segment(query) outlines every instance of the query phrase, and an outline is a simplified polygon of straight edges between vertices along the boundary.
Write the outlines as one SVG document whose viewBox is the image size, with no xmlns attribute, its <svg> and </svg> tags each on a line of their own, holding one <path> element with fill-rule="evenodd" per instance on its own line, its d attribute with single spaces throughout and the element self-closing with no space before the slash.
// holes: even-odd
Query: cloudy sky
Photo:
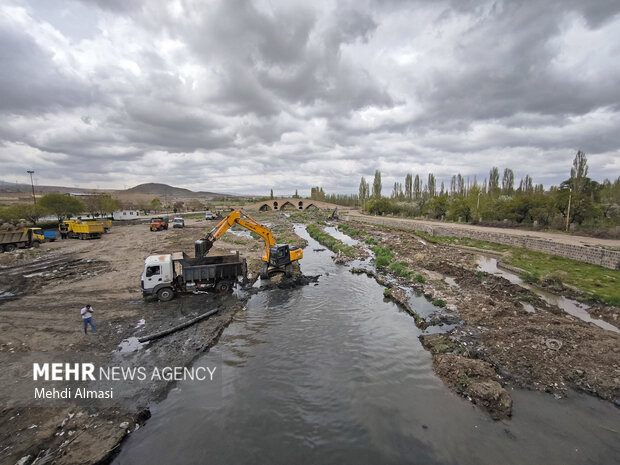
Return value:
<svg viewBox="0 0 620 465">
<path fill-rule="evenodd" d="M 579 148 L 588 155 L 591 177 L 598 180 L 620 176 L 620 2 L 616 0 L 446 0 L 357 0 L 353 1 L 293 0 L 2 0 L 0 7 L 0 181 L 29 182 L 25 170 L 34 168 L 37 183 L 100 188 L 122 188 L 145 182 L 162 182 L 195 190 L 264 194 L 272 187 L 276 194 L 309 193 L 310 186 L 319 185 L 329 192 L 356 193 L 361 175 L 371 179 L 376 168 L 382 171 L 385 191 L 409 172 L 426 177 L 430 171 L 447 184 L 454 173 L 483 180 L 492 166 L 513 168 L 517 180 L 529 173 L 536 183 L 557 184 L 568 177 L 573 156 Z"/>
</svg>

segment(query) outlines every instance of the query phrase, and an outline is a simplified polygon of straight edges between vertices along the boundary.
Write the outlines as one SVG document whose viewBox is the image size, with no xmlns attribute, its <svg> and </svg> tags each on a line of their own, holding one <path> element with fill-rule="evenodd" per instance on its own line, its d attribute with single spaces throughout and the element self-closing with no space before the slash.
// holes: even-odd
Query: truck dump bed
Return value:
<svg viewBox="0 0 620 465">
<path fill-rule="evenodd" d="M 28 240 L 28 229 L 21 229 L 23 230 L 11 231 L 0 231 L 0 244 L 5 244 L 26 241 Z"/>
<path fill-rule="evenodd" d="M 194 282 L 212 280 L 233 280 L 240 276 L 245 276 L 246 272 L 246 264 L 245 259 L 241 259 L 238 254 L 232 255 L 210 256 L 202 258 L 191 258 L 183 253 L 174 253 L 172 256 L 173 261 L 180 263 L 182 266 L 182 274 L 184 282 Z"/>
<path fill-rule="evenodd" d="M 87 222 L 85 223 L 73 223 L 72 228 L 73 232 L 77 233 L 92 234 L 96 234 L 96 233 L 100 234 L 104 233 L 104 227 L 102 223 L 96 222 Z"/>
</svg>

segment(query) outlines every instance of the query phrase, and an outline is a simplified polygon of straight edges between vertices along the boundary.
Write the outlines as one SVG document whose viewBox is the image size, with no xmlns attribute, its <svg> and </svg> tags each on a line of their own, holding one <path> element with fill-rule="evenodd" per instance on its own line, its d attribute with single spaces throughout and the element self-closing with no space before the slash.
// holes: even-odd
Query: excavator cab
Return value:
<svg viewBox="0 0 620 465">
<path fill-rule="evenodd" d="M 287 265 L 291 263 L 290 254 L 290 249 L 289 245 L 276 244 L 277 245 L 270 247 L 269 261 L 269 265 L 275 267 L 279 267 Z"/>
</svg>

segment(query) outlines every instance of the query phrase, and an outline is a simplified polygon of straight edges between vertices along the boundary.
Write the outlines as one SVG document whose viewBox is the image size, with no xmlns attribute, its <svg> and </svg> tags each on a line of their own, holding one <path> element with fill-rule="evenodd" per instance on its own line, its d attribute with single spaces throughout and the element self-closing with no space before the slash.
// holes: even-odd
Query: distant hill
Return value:
<svg viewBox="0 0 620 465">
<path fill-rule="evenodd" d="M 36 185 L 35 189 L 37 196 L 49 193 L 106 193 L 121 197 L 134 195 L 143 196 L 165 197 L 182 199 L 189 198 L 194 198 L 212 200 L 228 197 L 235 197 L 235 195 L 207 192 L 195 192 L 188 189 L 176 187 L 159 183 L 144 183 L 128 189 L 99 189 L 59 186 L 50 186 Z M 9 194 L 25 194 L 30 195 L 32 188 L 30 184 L 13 183 L 0 180 L 0 193 Z"/>
<path fill-rule="evenodd" d="M 53 186 L 35 185 L 35 190 L 38 195 L 49 193 L 70 193 L 74 192 L 79 193 L 83 193 L 92 192 L 92 189 L 88 189 L 75 187 Z M 0 192 L 11 193 L 30 193 L 33 187 L 29 184 L 21 184 L 3 181 L 0 181 Z"/>
<path fill-rule="evenodd" d="M 167 196 L 179 198 L 193 198 L 200 197 L 214 199 L 218 198 L 229 197 L 229 195 L 210 192 L 195 192 L 188 189 L 175 187 L 169 185 L 158 183 L 146 183 L 118 192 L 123 192 L 137 194 L 145 194 L 157 196 Z"/>
</svg>

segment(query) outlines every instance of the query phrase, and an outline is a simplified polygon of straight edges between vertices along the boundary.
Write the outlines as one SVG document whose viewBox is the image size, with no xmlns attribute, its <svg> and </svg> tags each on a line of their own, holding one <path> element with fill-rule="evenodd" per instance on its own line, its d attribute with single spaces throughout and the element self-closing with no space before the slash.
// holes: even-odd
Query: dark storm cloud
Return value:
<svg viewBox="0 0 620 465">
<path fill-rule="evenodd" d="M 563 19 L 560 4 L 549 3 L 533 4 L 529 2 L 502 2 L 501 7 L 495 8 L 478 18 L 476 26 L 461 37 L 455 48 L 457 62 L 452 73 L 449 69 L 436 70 L 433 77 L 433 87 L 425 98 L 429 110 L 421 120 L 466 117 L 470 119 L 503 118 L 519 112 L 529 112 L 539 114 L 584 114 L 602 106 L 620 107 L 620 95 L 617 84 L 620 77 L 617 72 L 612 75 L 601 76 L 595 86 L 578 74 L 561 74 L 554 70 L 552 64 L 559 51 L 549 41 L 559 33 L 559 22 Z M 599 19 L 594 12 L 611 14 L 618 9 L 607 8 L 591 9 L 591 20 Z"/>
<path fill-rule="evenodd" d="M 137 10 L 146 0 L 72 0 L 73 2 L 82 4 L 87 6 L 90 5 L 95 6 L 103 10 L 108 10 L 110 11 L 124 13 Z"/>
<path fill-rule="evenodd" d="M 41 49 L 33 38 L 20 29 L 7 23 L 0 18 L 0 112 L 25 114 L 41 112 L 63 107 L 75 107 L 91 103 L 95 99 L 91 90 L 78 80 L 69 76 L 55 64 L 50 53 Z"/>
<path fill-rule="evenodd" d="M 391 105 L 391 96 L 360 66 L 341 62 L 340 46 L 358 40 L 365 41 L 377 25 L 370 16 L 341 6 L 327 19 L 326 24 L 318 24 L 315 12 L 307 8 L 293 10 L 283 9 L 266 12 L 257 10 L 251 2 L 238 0 L 216 3 L 214 12 L 204 18 L 194 31 L 176 31 L 187 36 L 193 49 L 207 67 L 216 64 L 219 78 L 216 102 L 226 102 L 231 111 L 254 113 L 261 116 L 272 115 L 282 110 L 283 104 L 313 105 L 316 101 L 332 105 L 337 112 L 347 111 L 369 105 Z"/>
<path fill-rule="evenodd" d="M 302 189 L 316 184 L 342 191 L 356 191 L 361 174 L 370 179 L 376 168 L 383 170 L 386 186 L 411 170 L 425 178 L 428 171 L 448 176 L 458 171 L 482 179 L 493 165 L 505 160 L 525 171 L 535 169 L 551 183 L 565 178 L 565 166 L 579 147 L 601 162 L 589 171 L 596 175 L 615 166 L 604 160 L 620 148 L 620 49 L 617 44 L 620 2 L 608 0 L 494 1 L 455 0 L 302 2 L 294 0 L 184 0 L 176 2 L 88 0 L 60 2 L 57 9 L 39 0 L 7 0 L 0 10 L 0 161 L 8 172 L 22 172 L 24 167 L 10 159 L 16 151 L 23 154 L 23 163 L 44 165 L 49 178 L 79 169 L 80 180 L 108 178 L 110 183 L 142 181 L 157 169 L 170 182 L 191 187 L 206 182 L 224 189 L 263 192 L 266 185 Z M 293 180 L 284 175 L 293 165 L 299 172 Z M 74 25 L 77 16 L 84 18 L 81 28 Z"/>
</svg>

